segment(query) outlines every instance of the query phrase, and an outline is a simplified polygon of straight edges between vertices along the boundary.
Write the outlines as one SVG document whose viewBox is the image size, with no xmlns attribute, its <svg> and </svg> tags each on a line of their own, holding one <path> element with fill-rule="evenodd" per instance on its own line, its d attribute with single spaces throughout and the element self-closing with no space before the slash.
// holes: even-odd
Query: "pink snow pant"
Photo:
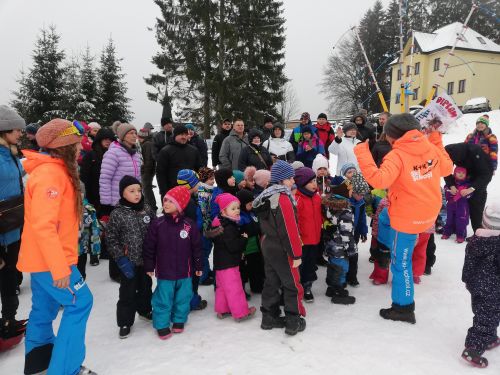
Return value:
<svg viewBox="0 0 500 375">
<path fill-rule="evenodd" d="M 220 314 L 231 313 L 234 319 L 238 319 L 248 315 L 249 311 L 248 305 L 242 285 L 239 266 L 234 267 L 222 270 L 216 270 L 215 312 Z"/>
<path fill-rule="evenodd" d="M 428 242 L 431 234 L 429 233 L 419 233 L 416 244 L 414 248 L 412 259 L 412 263 L 413 277 L 417 276 L 419 277 L 423 275 L 425 269 L 426 261 L 426 251 Z"/>
</svg>

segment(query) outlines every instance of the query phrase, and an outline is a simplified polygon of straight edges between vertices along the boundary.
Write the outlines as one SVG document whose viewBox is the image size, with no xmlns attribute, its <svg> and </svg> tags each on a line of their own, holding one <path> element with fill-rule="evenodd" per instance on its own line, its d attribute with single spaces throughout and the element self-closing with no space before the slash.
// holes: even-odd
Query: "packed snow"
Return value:
<svg viewBox="0 0 500 375">
<path fill-rule="evenodd" d="M 96 267 L 87 266 L 87 281 L 94 296 L 94 305 L 87 328 L 87 353 L 85 364 L 100 375 L 127 374 L 302 374 L 406 374 L 498 374 L 500 367 L 500 347 L 485 354 L 490 364 L 487 369 L 475 369 L 460 358 L 467 330 L 472 324 L 470 297 L 461 280 L 465 244 L 458 245 L 453 240 L 443 241 L 437 235 L 437 261 L 431 276 L 423 276 L 421 285 L 415 285 L 417 325 L 388 321 L 379 318 L 378 309 L 390 306 L 390 285 L 375 286 L 367 279 L 374 266 L 368 262 L 368 242 L 360 245 L 359 273 L 360 287 L 349 290 L 357 299 L 355 305 L 345 306 L 333 305 L 325 295 L 325 268 L 319 268 L 318 279 L 313 285 L 314 303 L 307 305 L 307 329 L 293 337 L 287 337 L 282 330 L 264 331 L 260 329 L 260 313 L 248 321 L 237 323 L 228 319 L 218 320 L 213 310 L 214 296 L 212 287 L 200 286 L 200 293 L 210 304 L 206 310 L 191 313 L 185 332 L 165 341 L 160 341 L 150 324 L 137 319 L 129 338 L 120 341 L 116 324 L 116 306 L 119 285 L 109 280 L 106 260 Z M 21 345 L 0 355 L 0 374 L 22 374 L 25 348 Z M 446 143 L 462 142 L 473 127 L 478 114 L 463 115 L 444 137 Z M 27 317 L 30 310 L 29 276 L 26 274 L 22 288 L 18 318 Z M 500 181 L 496 175 L 489 187 L 489 201 L 500 198 Z M 500 122 L 500 110 L 490 112 L 490 123 L 494 132 L 499 133 L 496 127 Z M 249 304 L 260 307 L 260 295 L 253 295 Z M 336 164 L 332 157 L 332 170 Z"/>
</svg>

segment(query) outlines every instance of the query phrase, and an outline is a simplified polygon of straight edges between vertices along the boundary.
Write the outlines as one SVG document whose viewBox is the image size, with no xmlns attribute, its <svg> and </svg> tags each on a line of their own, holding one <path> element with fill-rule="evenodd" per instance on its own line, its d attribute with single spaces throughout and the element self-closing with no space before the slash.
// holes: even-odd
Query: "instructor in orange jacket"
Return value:
<svg viewBox="0 0 500 375">
<path fill-rule="evenodd" d="M 77 163 L 77 158 L 80 152 L 83 131 L 79 124 L 60 119 L 54 119 L 41 127 L 36 136 L 36 140 L 41 148 L 40 152 L 24 151 L 26 158 L 24 168 L 29 175 L 25 195 L 25 207 L 24 228 L 17 267 L 21 272 L 31 272 L 32 306 L 26 333 L 24 374 L 44 373 L 57 375 L 95 374 L 82 366 L 85 355 L 85 337 L 86 325 L 92 306 L 92 295 L 76 266 L 78 257 L 78 233 L 82 212 L 82 200 Z M 62 305 L 63 309 L 62 318 L 56 337 L 51 326 Z"/>
<path fill-rule="evenodd" d="M 423 233 L 433 225 L 441 207 L 440 178 L 451 174 L 453 165 L 443 146 L 440 132 L 433 132 L 427 136 L 420 132 L 420 124 L 410 113 L 391 116 L 383 128 L 392 149 L 386 156 L 378 169 L 369 150 L 367 142 L 357 145 L 354 149 L 362 174 L 371 186 L 378 189 L 389 189 L 388 196 L 390 203 L 389 212 L 391 228 L 391 270 L 393 274 L 392 291 L 392 307 L 380 310 L 380 315 L 385 319 L 415 323 L 415 315 L 414 290 L 412 270 L 412 253 L 419 233 Z"/>
</svg>

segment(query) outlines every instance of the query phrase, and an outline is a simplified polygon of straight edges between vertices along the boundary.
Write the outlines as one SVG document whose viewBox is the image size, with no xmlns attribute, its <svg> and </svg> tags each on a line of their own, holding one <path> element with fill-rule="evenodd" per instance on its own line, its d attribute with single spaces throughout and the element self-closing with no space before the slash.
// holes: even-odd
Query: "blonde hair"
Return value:
<svg viewBox="0 0 500 375">
<path fill-rule="evenodd" d="M 82 200 L 80 182 L 78 169 L 78 165 L 76 161 L 76 157 L 77 149 L 76 144 L 69 145 L 53 149 L 47 149 L 48 153 L 53 157 L 61 159 L 64 163 L 74 189 L 75 207 L 75 212 L 80 221 L 81 220 L 83 208 L 82 207 Z"/>
</svg>

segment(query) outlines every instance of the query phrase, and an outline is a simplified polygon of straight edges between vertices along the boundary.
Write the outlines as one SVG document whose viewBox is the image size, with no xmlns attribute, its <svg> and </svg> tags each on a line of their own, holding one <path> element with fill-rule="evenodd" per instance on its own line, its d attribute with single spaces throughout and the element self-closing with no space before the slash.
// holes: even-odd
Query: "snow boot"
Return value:
<svg viewBox="0 0 500 375">
<path fill-rule="evenodd" d="M 405 306 L 401 306 L 393 303 L 391 308 L 383 309 L 380 310 L 380 316 L 385 319 L 389 320 L 407 322 L 412 324 L 416 324 L 416 320 L 414 310 L 415 305 L 414 303 L 410 305 Z"/>
<path fill-rule="evenodd" d="M 304 331 L 306 327 L 306 323 L 305 319 L 298 315 L 289 315 L 285 317 L 285 332 L 286 334 L 291 336 L 295 335 L 299 332 L 300 332 Z"/>
<path fill-rule="evenodd" d="M 99 259 L 97 255 L 92 255 L 91 253 L 90 258 L 90 264 L 91 266 L 95 266 L 99 265 Z"/>
<path fill-rule="evenodd" d="M 349 296 L 349 292 L 347 290 L 337 286 L 332 288 L 333 293 L 331 298 L 331 302 L 335 304 L 339 304 L 346 305 L 354 304 L 356 300 L 354 296 Z"/>
<path fill-rule="evenodd" d="M 426 266 L 424 271 L 424 275 L 427 275 L 428 276 L 432 274 L 432 267 L 430 266 Z"/>
<path fill-rule="evenodd" d="M 415 284 L 420 284 L 421 282 L 421 278 L 418 276 L 413 276 L 414 285 Z"/>
<path fill-rule="evenodd" d="M 464 242 L 466 240 L 462 237 L 457 237 L 456 239 L 456 243 L 460 244 Z"/>
<path fill-rule="evenodd" d="M 184 323 L 173 323 L 172 327 L 172 331 L 174 334 L 181 333 L 184 331 Z"/>
<path fill-rule="evenodd" d="M 263 313 L 261 325 L 261 329 L 266 330 L 270 330 L 274 328 L 280 328 L 280 329 L 285 327 L 285 317 L 280 316 L 280 311 L 275 312 L 277 313 L 273 313 L 265 312 L 263 310 Z"/>
<path fill-rule="evenodd" d="M 0 337 L 0 352 L 3 352 L 11 349 L 20 343 L 24 337 L 24 332 L 22 332 L 15 336 L 10 337 L 8 338 Z"/>
<path fill-rule="evenodd" d="M 314 302 L 314 297 L 311 290 L 312 289 L 308 289 L 304 291 L 304 298 L 303 298 L 306 303 L 310 303 Z"/>
<path fill-rule="evenodd" d="M 173 334 L 172 333 L 169 327 L 166 328 L 158 329 L 157 331 L 158 335 L 161 340 L 166 340 L 172 337 Z"/>
<path fill-rule="evenodd" d="M 491 343 L 487 346 L 486 350 L 491 350 L 499 346 L 500 346 L 500 338 L 497 337 L 496 341 L 495 341 Z"/>
<path fill-rule="evenodd" d="M 235 319 L 237 322 L 241 322 L 247 320 L 251 318 L 255 315 L 256 309 L 256 308 L 252 306 L 248 308 L 250 309 L 249 310 L 248 314 L 242 317 Z"/>
<path fill-rule="evenodd" d="M 78 375 L 97 375 L 97 373 L 89 369 L 84 366 L 81 366 L 80 371 L 79 370 Z"/>
<path fill-rule="evenodd" d="M 482 357 L 480 353 L 477 350 L 473 349 L 469 349 L 465 348 L 462 354 L 462 358 L 464 359 L 472 365 L 476 367 L 482 368 L 486 368 L 488 365 L 488 361 L 486 358 Z"/>
<path fill-rule="evenodd" d="M 217 313 L 217 318 L 221 320 L 231 316 L 231 313 L 227 312 L 228 313 Z"/>
<path fill-rule="evenodd" d="M 130 335 L 131 329 L 129 326 L 121 326 L 119 330 L 119 335 L 120 339 L 125 339 Z"/>
<path fill-rule="evenodd" d="M 442 240 L 446 240 L 450 238 L 450 236 L 448 235 L 443 234 L 441 237 Z"/>
<path fill-rule="evenodd" d="M 371 278 L 373 283 L 375 285 L 387 284 L 388 280 L 389 273 L 389 269 L 381 267 L 378 262 L 374 262 L 374 270 L 370 276 L 370 280 Z"/>
</svg>

